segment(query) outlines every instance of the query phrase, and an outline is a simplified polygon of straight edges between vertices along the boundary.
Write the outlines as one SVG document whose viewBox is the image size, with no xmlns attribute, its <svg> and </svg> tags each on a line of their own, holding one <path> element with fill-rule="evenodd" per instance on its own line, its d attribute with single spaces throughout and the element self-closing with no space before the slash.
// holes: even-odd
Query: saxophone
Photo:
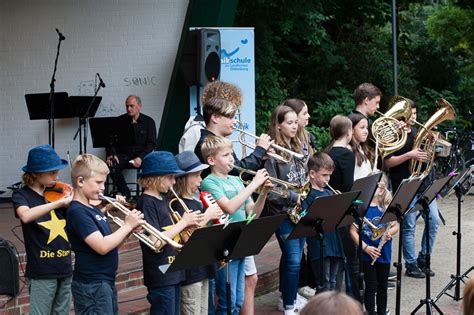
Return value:
<svg viewBox="0 0 474 315">
<path fill-rule="evenodd" d="M 454 120 L 456 116 L 455 112 L 451 104 L 442 97 L 438 102 L 438 109 L 429 119 L 424 125 L 417 123 L 421 126 L 416 135 L 414 140 L 413 149 L 419 149 L 427 153 L 428 157 L 427 161 L 410 160 L 410 172 L 412 177 L 419 176 L 425 176 L 429 174 L 433 166 L 436 150 L 436 138 L 437 138 L 432 130 L 435 126 L 446 120 Z"/>
</svg>

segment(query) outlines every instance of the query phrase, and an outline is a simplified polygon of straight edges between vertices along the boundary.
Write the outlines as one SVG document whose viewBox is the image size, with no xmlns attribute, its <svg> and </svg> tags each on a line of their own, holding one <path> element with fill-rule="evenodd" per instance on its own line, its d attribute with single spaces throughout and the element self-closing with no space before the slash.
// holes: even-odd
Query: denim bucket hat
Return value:
<svg viewBox="0 0 474 315">
<path fill-rule="evenodd" d="M 32 148 L 28 154 L 27 166 L 26 164 L 22 169 L 23 171 L 29 173 L 34 173 L 45 172 L 63 169 L 68 166 L 68 162 L 65 160 L 60 158 L 53 148 L 49 145 L 43 145 Z"/>
<path fill-rule="evenodd" d="M 181 175 L 183 175 L 195 172 L 201 171 L 208 168 L 210 166 L 209 165 L 201 163 L 201 162 L 195 153 L 190 151 L 183 151 L 183 152 L 175 156 L 176 160 L 176 161 L 180 169 L 182 169 L 185 173 Z"/>
<path fill-rule="evenodd" d="M 141 167 L 141 171 L 138 175 L 138 177 L 157 176 L 170 174 L 174 174 L 178 175 L 184 173 L 177 164 L 175 158 L 171 152 L 163 151 L 155 151 L 146 155 L 143 160 Z"/>
</svg>

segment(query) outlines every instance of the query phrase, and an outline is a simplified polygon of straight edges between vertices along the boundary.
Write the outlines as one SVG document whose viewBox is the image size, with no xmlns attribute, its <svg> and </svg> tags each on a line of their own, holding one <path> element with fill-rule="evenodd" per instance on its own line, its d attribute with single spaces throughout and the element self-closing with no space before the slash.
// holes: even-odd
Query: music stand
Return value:
<svg viewBox="0 0 474 315">
<path fill-rule="evenodd" d="M 307 211 L 306 215 L 302 217 L 287 239 L 290 240 L 303 237 L 311 237 L 311 236 L 319 238 L 320 251 L 319 264 L 319 281 L 317 289 L 317 292 L 321 292 L 323 288 L 323 264 L 324 254 L 323 249 L 324 237 L 324 233 L 335 231 L 336 227 L 341 223 L 347 211 L 351 207 L 353 202 L 359 195 L 361 191 L 352 191 L 349 192 L 333 195 L 319 197 L 314 200 Z"/>
<path fill-rule="evenodd" d="M 403 217 L 408 210 L 424 178 L 415 178 L 410 180 L 406 179 L 403 180 L 395 193 L 390 204 L 382 216 L 379 222 L 380 224 L 398 220 L 400 227 L 398 254 L 397 262 L 393 264 L 397 270 L 396 297 L 396 315 L 400 315 L 401 281 L 402 264 L 401 260 L 402 254 L 402 237 Z"/>
<path fill-rule="evenodd" d="M 453 231 L 453 233 L 456 237 L 456 275 L 451 274 L 451 279 L 448 283 L 435 298 L 433 302 L 436 302 L 445 294 L 453 299 L 453 300 L 458 301 L 462 299 L 460 292 L 460 281 L 464 283 L 464 279 L 467 278 L 469 273 L 474 270 L 474 266 L 472 266 L 461 275 L 461 246 L 462 242 L 461 225 L 461 207 L 463 196 L 470 190 L 472 183 L 472 178 L 474 171 L 474 165 L 471 165 L 449 190 L 447 196 L 453 190 L 455 190 L 457 199 L 457 231 Z M 454 296 L 446 292 L 451 290 L 454 285 Z"/>
<path fill-rule="evenodd" d="M 133 135 L 131 128 L 132 127 L 128 128 L 120 123 L 123 121 L 118 118 L 120 117 L 102 117 L 100 118 L 92 118 L 89 120 L 91 132 L 92 142 L 94 148 L 101 148 L 121 146 L 130 146 L 133 141 L 132 135 Z"/>
<path fill-rule="evenodd" d="M 438 196 L 441 191 L 447 184 L 451 178 L 451 176 L 446 176 L 446 177 L 436 180 L 432 183 L 430 187 L 425 190 L 417 201 L 417 204 L 421 205 L 425 214 L 426 221 L 425 226 L 425 236 L 427 251 L 425 255 L 425 266 L 426 294 L 425 299 L 421 300 L 418 306 L 413 310 L 411 314 L 415 314 L 422 306 L 426 304 L 426 314 L 432 314 L 432 310 L 431 307 L 434 307 L 441 315 L 442 313 L 441 311 L 434 301 L 430 298 L 430 265 L 431 255 L 429 252 L 429 244 L 430 230 L 429 226 L 430 222 L 430 211 L 429 204 Z M 411 212 L 414 211 L 415 207 L 409 211 Z"/>
<path fill-rule="evenodd" d="M 74 141 L 79 134 L 79 154 L 83 154 L 83 147 L 86 154 L 87 150 L 87 122 L 88 118 L 94 117 L 102 99 L 102 96 L 69 96 L 69 105 L 71 109 L 75 111 L 75 117 L 79 118 L 79 126 L 73 138 Z"/>
<path fill-rule="evenodd" d="M 359 235 L 359 241 L 357 247 L 358 272 L 357 281 L 358 290 L 352 290 L 353 294 L 358 291 L 358 298 L 361 303 L 363 303 L 364 289 L 364 275 L 362 267 L 363 262 L 362 249 L 362 238 L 361 236 L 363 224 L 363 220 L 377 188 L 378 183 L 383 173 L 380 172 L 375 174 L 365 177 L 359 179 L 354 182 L 351 190 L 360 190 L 361 192 L 358 198 L 359 203 L 354 203 L 347 213 L 343 220 L 339 226 L 342 227 L 347 226 L 355 222 L 357 226 Z M 356 253 L 348 258 L 355 257 Z M 350 284 L 355 287 L 355 282 Z M 344 235 L 344 237 L 350 237 L 350 235 Z M 350 255 L 353 253 L 345 253 Z"/>
<path fill-rule="evenodd" d="M 50 93 L 45 93 L 25 94 L 25 99 L 30 119 L 31 120 L 48 120 L 48 131 L 49 143 L 54 147 L 54 119 L 59 118 L 74 118 L 74 112 L 70 108 L 68 104 L 68 92 L 58 92 L 53 94 L 54 104 L 54 108 L 51 107 Z"/>
<path fill-rule="evenodd" d="M 223 262 L 226 267 L 226 292 L 227 314 L 231 314 L 230 279 L 228 265 L 231 259 L 239 259 L 248 256 L 258 254 L 271 236 L 281 224 L 286 215 L 276 215 L 263 218 L 255 219 L 248 225 L 246 221 L 229 223 L 224 229 L 222 224 L 195 230 L 185 245 L 175 258 L 171 265 L 158 266 L 162 272 L 170 272 L 207 265 L 217 262 Z"/>
</svg>

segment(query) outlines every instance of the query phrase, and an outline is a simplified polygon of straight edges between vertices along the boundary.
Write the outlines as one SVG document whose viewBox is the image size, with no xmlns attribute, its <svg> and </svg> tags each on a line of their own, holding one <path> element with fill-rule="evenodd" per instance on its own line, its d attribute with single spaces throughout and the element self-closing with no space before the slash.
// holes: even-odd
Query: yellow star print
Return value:
<svg viewBox="0 0 474 315">
<path fill-rule="evenodd" d="M 50 221 L 39 222 L 38 224 L 49 230 L 50 230 L 49 238 L 47 242 L 47 244 L 51 243 L 56 237 L 60 236 L 68 242 L 68 238 L 65 231 L 66 220 L 64 219 L 59 219 L 56 215 L 54 210 L 53 209 L 50 213 L 51 219 Z"/>
</svg>

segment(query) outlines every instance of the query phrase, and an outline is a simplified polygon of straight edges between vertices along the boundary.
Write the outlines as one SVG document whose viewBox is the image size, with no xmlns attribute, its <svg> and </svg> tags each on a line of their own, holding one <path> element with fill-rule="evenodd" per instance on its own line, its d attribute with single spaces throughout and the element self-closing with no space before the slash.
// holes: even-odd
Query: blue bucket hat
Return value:
<svg viewBox="0 0 474 315">
<path fill-rule="evenodd" d="M 22 169 L 23 171 L 29 173 L 34 173 L 45 172 L 63 169 L 68 166 L 68 162 L 65 160 L 60 158 L 53 148 L 49 145 L 43 145 L 32 148 L 28 154 L 27 166 L 26 164 Z"/>
<path fill-rule="evenodd" d="M 138 177 L 157 176 L 170 174 L 174 174 L 178 175 L 184 173 L 177 164 L 175 158 L 171 152 L 163 151 L 155 151 L 150 153 L 145 156 L 142 162 L 141 169 L 141 173 L 138 174 Z"/>
<path fill-rule="evenodd" d="M 208 168 L 210 166 L 209 165 L 201 163 L 201 162 L 198 157 L 194 152 L 188 151 L 184 151 L 176 156 L 176 161 L 180 169 L 182 169 L 185 173 L 181 175 L 184 175 L 195 172 L 201 171 Z"/>
</svg>

